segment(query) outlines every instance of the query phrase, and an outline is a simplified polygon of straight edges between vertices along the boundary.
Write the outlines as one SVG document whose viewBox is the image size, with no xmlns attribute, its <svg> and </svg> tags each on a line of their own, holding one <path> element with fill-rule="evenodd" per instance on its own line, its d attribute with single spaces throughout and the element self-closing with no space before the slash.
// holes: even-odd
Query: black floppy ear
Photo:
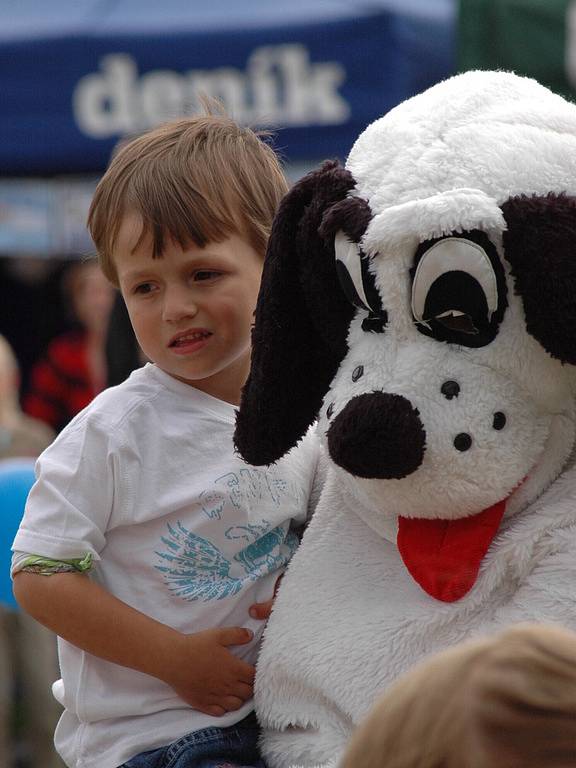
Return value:
<svg viewBox="0 0 576 768">
<path fill-rule="evenodd" d="M 295 445 L 315 419 L 325 394 L 347 350 L 346 336 L 354 311 L 340 287 L 335 266 L 334 247 L 318 231 L 327 208 L 345 197 L 355 185 L 352 175 L 335 161 L 328 161 L 296 183 L 281 203 L 271 231 L 256 310 L 252 341 L 252 359 L 250 375 L 243 390 L 234 439 L 236 447 L 245 460 L 256 465 L 273 463 Z"/>
<path fill-rule="evenodd" d="M 576 199 L 565 194 L 551 193 L 545 196 L 521 196 L 510 198 L 501 206 L 508 228 L 503 237 L 504 252 L 514 278 L 516 293 L 522 298 L 528 332 L 536 339 L 551 356 L 567 363 L 576 364 Z"/>
</svg>

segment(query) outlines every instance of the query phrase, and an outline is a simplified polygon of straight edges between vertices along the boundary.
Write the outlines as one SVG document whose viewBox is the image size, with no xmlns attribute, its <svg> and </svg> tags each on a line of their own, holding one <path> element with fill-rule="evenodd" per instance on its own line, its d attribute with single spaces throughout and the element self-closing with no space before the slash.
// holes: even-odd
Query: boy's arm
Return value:
<svg viewBox="0 0 576 768">
<path fill-rule="evenodd" d="M 20 606 L 38 621 L 72 644 L 99 658 L 154 676 L 171 686 L 182 699 L 195 709 L 216 716 L 239 708 L 252 694 L 254 668 L 231 653 L 227 647 L 250 642 L 253 633 L 242 627 L 227 627 L 186 635 L 143 614 L 116 598 L 86 576 L 78 573 L 57 573 L 48 576 L 20 571 L 14 575 L 14 594 Z"/>
</svg>

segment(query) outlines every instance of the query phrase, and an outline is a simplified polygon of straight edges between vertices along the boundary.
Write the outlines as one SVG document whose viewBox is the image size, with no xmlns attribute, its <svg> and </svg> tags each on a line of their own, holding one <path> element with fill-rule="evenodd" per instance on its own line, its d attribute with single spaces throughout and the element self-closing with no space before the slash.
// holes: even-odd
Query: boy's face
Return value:
<svg viewBox="0 0 576 768">
<path fill-rule="evenodd" d="M 243 239 L 234 235 L 219 243 L 210 243 L 203 249 L 192 244 L 184 249 L 167 237 L 162 258 L 152 259 L 152 240 L 148 235 L 136 249 L 142 223 L 139 215 L 129 214 L 123 220 L 114 252 L 114 258 L 120 289 L 124 298 L 135 333 L 145 355 L 167 373 L 217 398 L 237 403 L 249 370 L 251 325 L 261 277 L 262 259 Z"/>
</svg>

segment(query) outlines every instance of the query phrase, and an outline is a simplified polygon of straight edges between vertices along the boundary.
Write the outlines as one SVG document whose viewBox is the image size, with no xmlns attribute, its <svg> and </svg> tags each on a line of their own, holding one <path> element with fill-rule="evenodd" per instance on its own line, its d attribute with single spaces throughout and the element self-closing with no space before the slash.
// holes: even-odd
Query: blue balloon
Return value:
<svg viewBox="0 0 576 768">
<path fill-rule="evenodd" d="M 28 494 L 35 480 L 33 459 L 20 458 L 0 460 L 0 467 L 0 602 L 6 606 L 14 609 L 18 607 L 13 596 L 10 574 L 11 554 L 11 547 L 22 518 Z"/>
</svg>

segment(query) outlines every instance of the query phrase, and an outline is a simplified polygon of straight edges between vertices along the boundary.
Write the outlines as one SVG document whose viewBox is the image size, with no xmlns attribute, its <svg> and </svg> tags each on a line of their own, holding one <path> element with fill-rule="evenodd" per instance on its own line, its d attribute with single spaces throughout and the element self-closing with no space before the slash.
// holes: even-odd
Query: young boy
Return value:
<svg viewBox="0 0 576 768">
<path fill-rule="evenodd" d="M 211 115 L 167 124 L 131 142 L 118 152 L 97 188 L 88 219 L 104 273 L 121 289 L 139 343 L 150 362 L 123 383 L 102 393 L 70 423 L 38 461 L 36 480 L 13 549 L 14 592 L 22 608 L 58 634 L 62 679 L 54 684 L 54 694 L 65 708 L 55 734 L 56 747 L 70 768 L 178 768 L 222 766 L 261 766 L 251 698 L 257 648 L 277 580 L 298 543 L 289 523 L 305 521 L 318 455 L 314 440 L 306 439 L 275 467 L 259 469 L 245 465 L 232 449 L 235 409 L 249 369 L 251 324 L 270 225 L 286 183 L 273 151 L 255 134 L 223 116 Z"/>
</svg>

